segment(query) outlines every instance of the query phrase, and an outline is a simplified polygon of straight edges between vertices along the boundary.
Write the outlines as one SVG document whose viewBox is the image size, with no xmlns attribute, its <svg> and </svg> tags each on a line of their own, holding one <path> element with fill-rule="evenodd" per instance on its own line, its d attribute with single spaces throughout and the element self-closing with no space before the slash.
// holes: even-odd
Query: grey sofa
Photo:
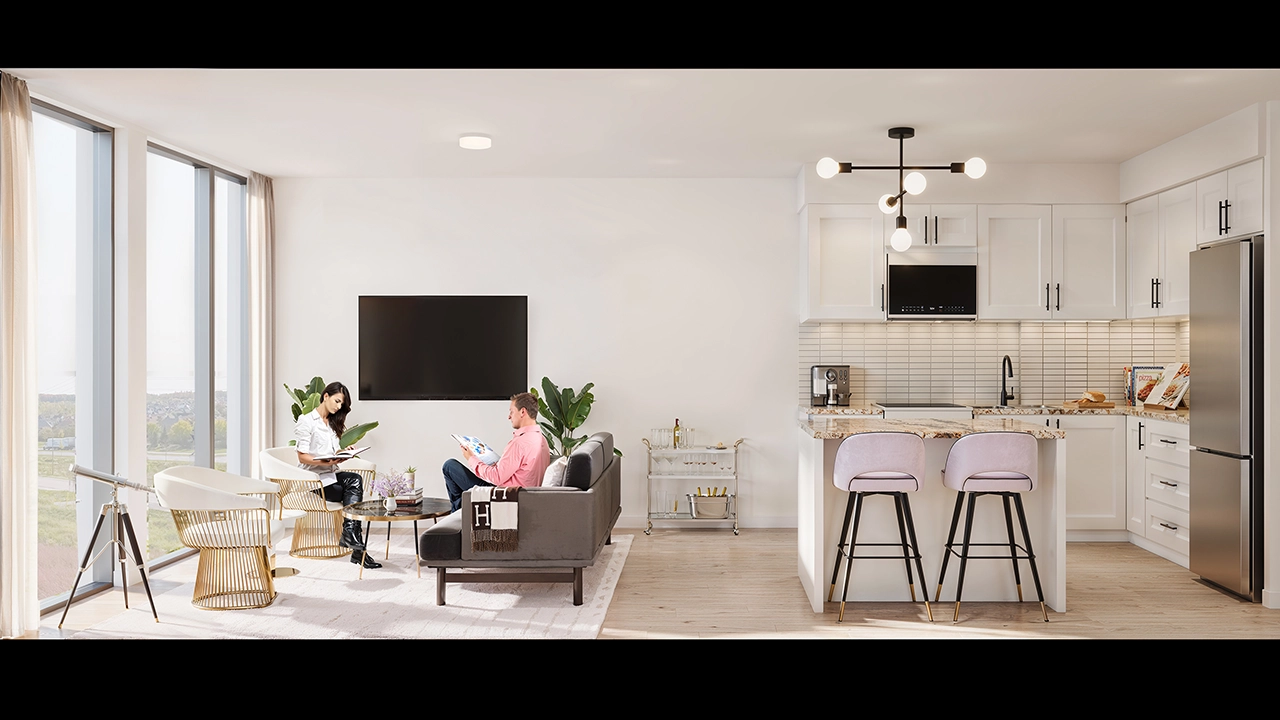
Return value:
<svg viewBox="0 0 1280 720">
<path fill-rule="evenodd" d="M 518 548 L 513 551 L 473 551 L 468 520 L 471 516 L 470 496 L 464 492 L 461 509 L 430 527 L 418 537 L 419 564 L 437 570 L 437 605 L 444 605 L 447 583 L 455 582 L 572 582 L 574 606 L 583 604 L 583 569 L 593 564 L 603 547 L 611 542 L 611 532 L 620 514 L 620 457 L 614 455 L 613 435 L 604 432 L 592 435 L 569 455 L 563 487 L 523 488 L 518 495 Z"/>
</svg>

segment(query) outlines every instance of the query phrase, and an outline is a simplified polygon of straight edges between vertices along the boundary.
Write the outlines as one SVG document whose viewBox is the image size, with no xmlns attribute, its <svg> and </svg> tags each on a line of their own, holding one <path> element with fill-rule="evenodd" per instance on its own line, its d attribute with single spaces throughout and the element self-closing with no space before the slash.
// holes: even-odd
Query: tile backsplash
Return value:
<svg viewBox="0 0 1280 720">
<path fill-rule="evenodd" d="M 799 325 L 799 397 L 801 405 L 809 405 L 810 367 L 819 364 L 850 365 L 851 404 L 864 405 L 873 402 L 944 402 L 989 405 L 999 402 L 1001 361 L 1009 354 L 1015 376 L 1007 381 L 1014 397 L 1010 404 L 1055 404 L 1079 398 L 1084 390 L 1098 390 L 1120 403 L 1124 387 L 1123 366 L 1189 361 L 1189 319 L 1179 319 L 1055 322 L 956 322 L 808 323 Z"/>
</svg>

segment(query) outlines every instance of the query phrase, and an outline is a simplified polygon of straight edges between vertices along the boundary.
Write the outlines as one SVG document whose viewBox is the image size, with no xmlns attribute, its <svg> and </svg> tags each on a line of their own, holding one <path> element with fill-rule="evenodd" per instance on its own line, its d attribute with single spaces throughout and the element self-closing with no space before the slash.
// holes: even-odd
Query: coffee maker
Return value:
<svg viewBox="0 0 1280 720">
<path fill-rule="evenodd" d="M 830 365 L 816 365 L 811 367 L 811 406 L 848 406 L 850 398 L 849 382 L 850 366 Z"/>
</svg>

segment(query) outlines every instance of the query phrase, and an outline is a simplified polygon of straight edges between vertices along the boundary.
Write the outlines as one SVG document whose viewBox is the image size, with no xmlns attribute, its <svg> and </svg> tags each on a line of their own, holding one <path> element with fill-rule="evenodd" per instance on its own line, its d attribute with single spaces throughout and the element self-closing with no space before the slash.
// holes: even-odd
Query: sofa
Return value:
<svg viewBox="0 0 1280 720">
<path fill-rule="evenodd" d="M 583 604 L 583 569 L 592 565 L 605 545 L 611 543 L 611 532 L 620 515 L 620 457 L 614 454 L 613 435 L 603 432 L 592 435 L 571 452 L 565 467 L 564 485 L 522 488 L 518 494 L 517 549 L 508 551 L 473 551 L 470 531 L 471 505 L 469 493 L 463 493 L 461 509 L 428 528 L 418 539 L 419 564 L 436 570 L 437 584 L 436 605 L 445 605 L 447 583 L 527 583 L 532 582 L 573 583 L 573 605 Z"/>
</svg>

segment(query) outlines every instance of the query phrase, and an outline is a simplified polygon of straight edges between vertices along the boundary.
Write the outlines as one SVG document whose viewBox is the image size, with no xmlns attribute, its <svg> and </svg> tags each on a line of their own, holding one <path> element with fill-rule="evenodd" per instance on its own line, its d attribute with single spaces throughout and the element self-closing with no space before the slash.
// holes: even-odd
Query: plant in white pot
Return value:
<svg viewBox="0 0 1280 720">
<path fill-rule="evenodd" d="M 411 490 L 415 485 L 415 479 L 416 467 L 412 466 L 408 466 L 403 473 L 409 484 Z"/>
</svg>

